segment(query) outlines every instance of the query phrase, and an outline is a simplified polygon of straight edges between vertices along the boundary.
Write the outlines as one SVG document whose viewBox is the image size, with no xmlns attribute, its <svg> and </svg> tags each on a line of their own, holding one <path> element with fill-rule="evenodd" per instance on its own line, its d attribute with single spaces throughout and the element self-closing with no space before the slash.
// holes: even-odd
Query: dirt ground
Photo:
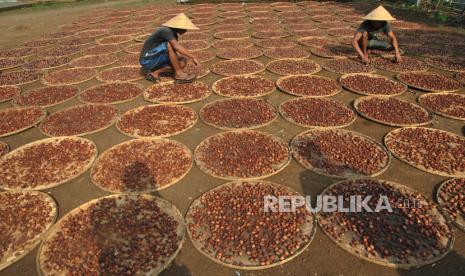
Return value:
<svg viewBox="0 0 465 276">
<path fill-rule="evenodd" d="M 211 261 L 198 252 L 188 239 L 174 262 L 162 275 L 319 275 L 413 275 L 465 275 L 465 233 L 453 228 L 456 239 L 453 251 L 442 260 L 432 265 L 409 271 L 387 268 L 364 261 L 348 254 L 331 241 L 321 230 L 317 229 L 316 236 L 306 251 L 293 260 L 281 266 L 261 271 L 241 271 L 227 268 Z M 121 8 L 155 3 L 146 1 L 126 3 L 100 3 L 88 5 L 73 5 L 56 8 L 31 8 L 0 13 L 0 48 L 10 48 L 49 32 L 58 30 L 59 26 L 75 19 L 79 15 L 99 7 L 114 7 Z M 210 189 L 225 182 L 209 176 L 194 166 L 188 175 L 176 184 L 155 194 L 169 200 L 184 213 L 194 199 Z M 76 207 L 92 199 L 109 194 L 92 185 L 88 171 L 81 176 L 63 185 L 47 190 L 58 201 L 60 217 Z M 286 185 L 304 194 L 316 195 L 329 185 L 338 180 L 309 172 L 292 159 L 289 166 L 279 173 L 266 179 Z M 446 178 L 420 171 L 393 158 L 392 166 L 378 178 L 405 184 L 432 199 L 434 189 Z M 170 138 L 182 142 L 192 150 L 205 138 L 221 131 L 199 121 L 192 129 L 184 133 Z M 111 127 L 105 130 L 86 136 L 96 143 L 100 153 L 112 146 L 130 139 L 117 131 L 115 127 Z M 355 122 L 345 129 L 353 130 L 368 135 L 380 142 L 385 134 L 393 128 L 372 122 L 358 116 Z M 28 276 L 37 274 L 35 265 L 36 249 L 22 259 L 1 272 L 0 276 Z M 258 130 L 271 133 L 287 141 L 307 129 L 290 124 L 281 117 L 271 124 Z M 36 127 L 31 129 L 2 139 L 13 149 L 33 141 L 45 138 Z M 463 135 L 464 122 L 435 116 L 433 127 Z M 293 96 L 277 91 L 264 97 L 276 106 Z M 116 106 L 123 112 L 133 108 L 148 104 L 141 97 Z M 344 90 L 332 98 L 350 105 L 359 95 Z M 214 94 L 205 100 L 187 105 L 198 111 L 202 106 L 221 97 Z M 47 109 L 49 113 L 80 103 L 76 98 L 69 101 Z M 420 92 L 411 90 L 399 97 L 414 103 Z M 221 77 L 211 73 L 201 81 L 210 84 Z M 82 90 L 95 85 L 99 82 L 94 79 L 79 85 Z M 23 86 L 23 92 L 42 85 L 39 81 Z M 336 79 L 339 75 L 323 71 L 317 74 Z M 264 77 L 276 80 L 278 76 L 265 71 Z M 258 60 L 266 64 L 270 59 L 261 56 Z M 158 1 L 157 4 L 171 4 L 175 1 Z M 392 77 L 392 73 L 380 71 L 377 73 Z M 151 84 L 144 80 L 138 82 L 147 87 Z M 311 59 L 320 62 L 324 60 L 311 55 Z M 10 103 L 2 103 L 0 108 L 10 107 Z M 210 65 L 220 60 L 216 59 L 206 64 Z M 442 70 L 442 74 L 452 75 Z"/>
</svg>

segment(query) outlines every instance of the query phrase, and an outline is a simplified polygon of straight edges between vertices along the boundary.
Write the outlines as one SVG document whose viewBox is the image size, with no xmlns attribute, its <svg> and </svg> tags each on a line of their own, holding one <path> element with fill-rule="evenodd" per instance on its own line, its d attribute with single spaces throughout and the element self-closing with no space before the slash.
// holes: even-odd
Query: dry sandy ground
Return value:
<svg viewBox="0 0 465 276">
<path fill-rule="evenodd" d="M 171 267 L 165 270 L 161 275 L 351 275 L 375 275 L 379 276 L 390 275 L 465 275 L 465 233 L 454 228 L 456 239 L 454 249 L 451 253 L 438 263 L 414 270 L 406 271 L 390 269 L 361 260 L 345 252 L 337 246 L 319 229 L 312 243 L 304 253 L 285 265 L 261 271 L 236 271 L 212 262 L 197 251 L 188 239 Z M 86 11 L 99 7 L 120 5 L 113 3 L 103 3 L 91 5 L 48 9 L 30 9 L 2 13 L 0 17 L 0 26 L 2 34 L 0 38 L 0 48 L 9 48 L 39 36 L 44 33 L 57 30 L 58 26 L 72 20 Z M 169 200 L 184 213 L 195 198 L 212 188 L 225 182 L 208 176 L 194 166 L 188 175 L 178 183 L 158 193 L 158 195 Z M 107 194 L 93 185 L 88 172 L 73 181 L 47 191 L 58 201 L 60 217 L 87 201 Z M 329 185 L 338 180 L 321 176 L 306 170 L 293 160 L 290 165 L 278 174 L 266 179 L 275 182 L 284 184 L 302 193 L 316 195 Z M 431 198 L 435 187 L 447 178 L 425 173 L 394 159 L 391 165 L 379 178 L 405 184 Z M 221 131 L 199 122 L 191 130 L 171 138 L 185 144 L 192 150 L 205 138 Z M 24 258 L 1 272 L 0 276 L 25 276 L 36 275 L 35 257 L 38 250 L 34 250 Z M 393 128 L 371 122 L 359 116 L 354 123 L 346 128 L 368 135 L 381 142 L 384 135 Z M 129 138 L 121 134 L 113 126 L 105 130 L 86 137 L 96 142 L 100 152 Z M 305 130 L 280 118 L 269 125 L 258 130 L 269 132 L 288 141 L 295 135 Z M 27 131 L 2 139 L 14 149 L 29 142 L 45 138 L 36 127 Z M 463 135 L 463 122 L 436 116 L 432 126 L 458 134 Z M 275 106 L 292 96 L 276 91 L 264 98 L 268 100 Z M 117 105 L 122 112 L 147 103 L 140 97 L 129 102 Z M 333 98 L 349 104 L 359 96 L 344 90 Z M 215 94 L 205 100 L 187 105 L 198 111 L 205 103 L 221 98 Z M 77 98 L 48 109 L 50 113 L 79 103 Z M 420 92 L 410 91 L 399 97 L 414 102 Z M 219 76 L 212 74 L 201 80 L 211 85 Z M 98 84 L 96 79 L 80 85 L 82 89 Z M 318 75 L 328 76 L 337 79 L 337 74 L 321 71 Z M 24 87 L 23 91 L 42 85 L 35 82 Z M 278 77 L 267 72 L 263 75 L 274 80 Z M 262 57 L 259 61 L 266 63 L 270 59 Z M 145 81 L 139 81 L 147 88 L 150 84 Z M 8 107 L 10 103 L 0 104 L 0 108 Z M 382 74 L 392 77 L 394 75 L 383 71 Z M 323 60 L 312 55 L 311 60 Z"/>
</svg>

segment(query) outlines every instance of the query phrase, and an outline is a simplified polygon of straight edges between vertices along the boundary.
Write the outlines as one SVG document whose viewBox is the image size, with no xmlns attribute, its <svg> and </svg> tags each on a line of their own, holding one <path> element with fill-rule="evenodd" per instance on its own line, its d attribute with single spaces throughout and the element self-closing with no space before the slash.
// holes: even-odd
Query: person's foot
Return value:
<svg viewBox="0 0 465 276">
<path fill-rule="evenodd" d="M 188 74 L 184 72 L 177 72 L 175 75 L 175 79 L 177 83 L 184 83 L 193 82 L 195 80 L 196 76 L 192 74 Z"/>
<path fill-rule="evenodd" d="M 161 81 L 160 77 L 158 73 L 152 72 L 153 73 L 149 73 L 145 75 L 145 79 L 152 82 L 157 83 Z"/>
</svg>

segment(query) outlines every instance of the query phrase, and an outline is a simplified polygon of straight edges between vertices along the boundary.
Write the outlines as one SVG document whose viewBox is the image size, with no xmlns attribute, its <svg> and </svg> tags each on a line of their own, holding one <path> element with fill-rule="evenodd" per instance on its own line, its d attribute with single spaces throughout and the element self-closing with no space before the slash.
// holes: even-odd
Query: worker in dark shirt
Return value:
<svg viewBox="0 0 465 276">
<path fill-rule="evenodd" d="M 174 70 L 175 81 L 179 83 L 192 82 L 197 76 L 188 74 L 183 71 L 187 63 L 186 57 L 192 60 L 195 65 L 199 64 L 195 56 L 182 46 L 178 41 L 178 35 L 182 35 L 188 30 L 197 30 L 197 28 L 183 12 L 163 24 L 146 40 L 141 51 L 139 61 L 142 67 L 142 71 L 146 79 L 153 82 L 160 82 L 160 73 Z"/>
<path fill-rule="evenodd" d="M 396 37 L 389 22 L 395 20 L 383 6 L 380 6 L 364 17 L 365 21 L 364 20 L 356 31 L 352 44 L 359 57 L 365 64 L 370 62 L 368 54 L 370 49 L 375 49 L 389 51 L 393 49 L 395 50 L 395 58 L 396 62 L 401 62 L 401 56 Z M 379 34 L 383 34 L 389 37 L 391 43 L 379 39 Z"/>
</svg>

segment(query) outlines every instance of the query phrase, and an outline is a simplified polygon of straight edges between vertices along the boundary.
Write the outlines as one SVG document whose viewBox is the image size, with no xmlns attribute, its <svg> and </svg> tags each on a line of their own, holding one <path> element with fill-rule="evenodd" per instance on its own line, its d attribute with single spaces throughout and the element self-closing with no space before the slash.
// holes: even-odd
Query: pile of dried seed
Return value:
<svg viewBox="0 0 465 276">
<path fill-rule="evenodd" d="M 465 176 L 465 138 L 448 132 L 435 129 L 418 127 L 416 128 L 404 128 L 392 131 L 385 136 L 385 143 L 387 147 L 395 156 L 413 166 L 428 172 L 440 175 L 449 176 L 456 176 L 461 177 Z"/>
<path fill-rule="evenodd" d="M 335 177 L 347 178 L 348 177 L 373 176 L 378 174 L 385 170 L 389 164 L 390 158 L 388 154 L 381 145 L 370 139 L 358 133 L 339 129 L 335 130 L 312 130 L 301 134 L 295 137 L 291 143 L 291 150 L 295 159 L 305 167 L 318 173 Z"/>
<path fill-rule="evenodd" d="M 197 121 L 197 114 L 193 109 L 185 106 L 173 105 L 149 105 L 130 110 L 125 113 L 121 116 L 115 126 L 122 132 L 132 137 L 165 137 L 175 135 L 185 131 L 192 127 Z"/>
<path fill-rule="evenodd" d="M 459 90 L 462 88 L 462 84 L 458 81 L 452 78 L 442 75 L 436 73 L 424 72 L 405 72 L 396 76 L 402 82 L 406 84 L 415 88 L 427 91 L 439 92 L 443 91 L 446 92 L 450 92 Z"/>
<path fill-rule="evenodd" d="M 195 152 L 195 159 L 197 164 L 203 171 L 216 177 L 228 179 L 235 179 L 265 177 L 278 172 L 287 165 L 290 157 L 288 148 L 285 142 L 269 134 L 255 131 L 235 131 L 233 132 L 224 132 L 210 137 L 201 142 Z"/>
<path fill-rule="evenodd" d="M 265 211 L 262 202 L 265 196 L 294 196 L 298 194 L 286 187 L 278 184 L 262 181 L 249 181 L 247 182 L 231 182 L 209 191 L 193 202 L 186 216 L 187 229 L 195 246 L 209 257 L 223 263 L 238 267 L 255 267 L 275 265 L 297 255 L 310 243 L 315 230 L 314 220 L 311 213 L 304 207 L 297 207 L 295 212 L 283 213 L 269 212 Z"/>
<path fill-rule="evenodd" d="M 248 98 L 250 99 L 228 99 L 216 101 L 205 106 L 201 110 L 199 114 L 203 121 L 208 124 L 223 129 L 231 129 L 256 128 L 267 124 L 274 120 L 278 115 L 275 108 L 265 100 L 254 99 Z"/>
</svg>

